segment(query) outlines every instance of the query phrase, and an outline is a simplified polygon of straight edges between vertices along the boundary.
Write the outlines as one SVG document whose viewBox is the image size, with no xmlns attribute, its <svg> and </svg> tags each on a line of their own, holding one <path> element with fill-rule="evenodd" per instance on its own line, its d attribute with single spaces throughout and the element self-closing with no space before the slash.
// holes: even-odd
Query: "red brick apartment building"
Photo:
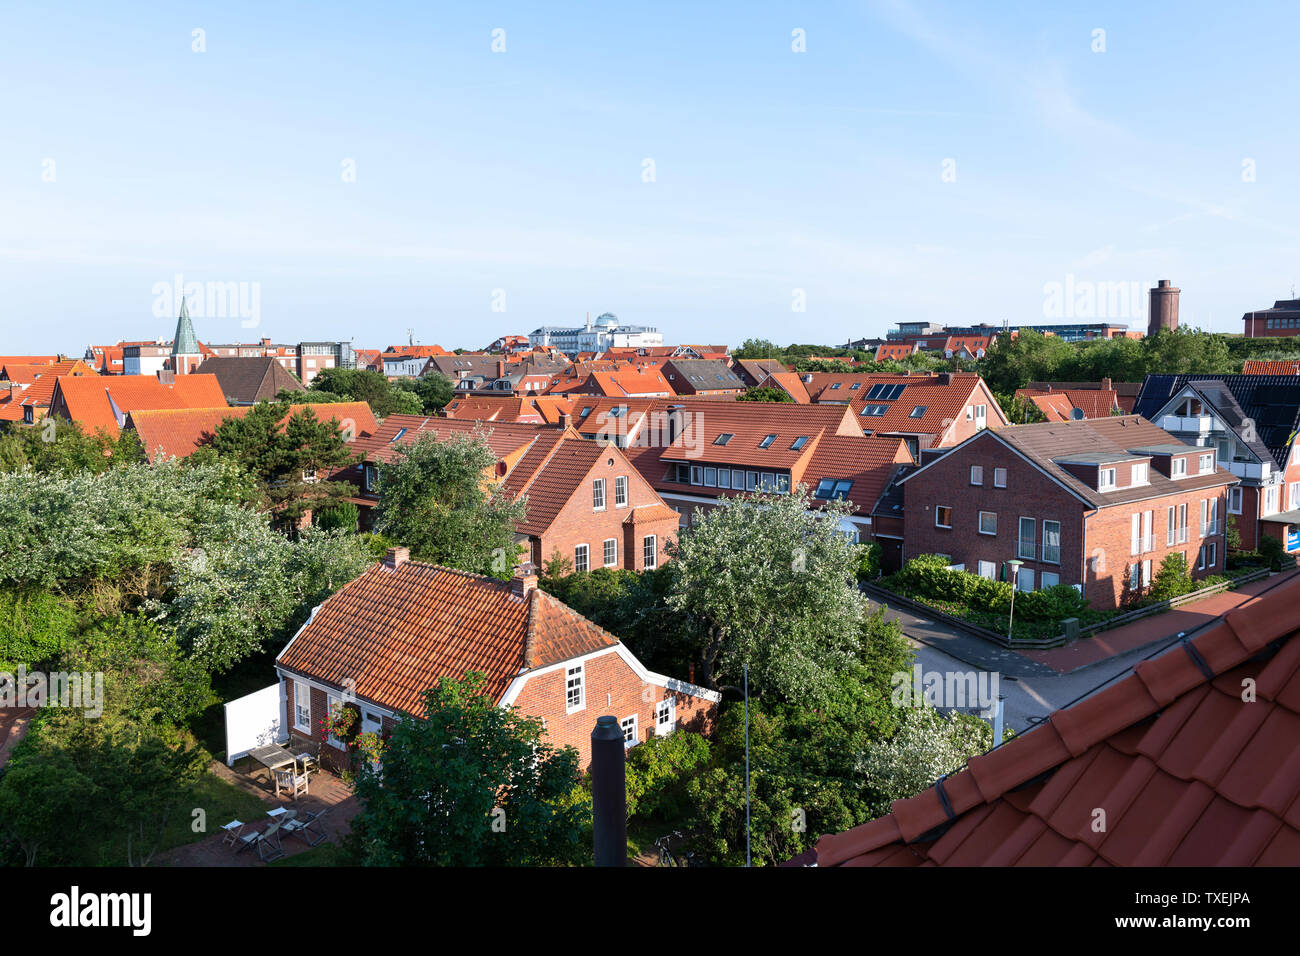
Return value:
<svg viewBox="0 0 1300 956">
<path fill-rule="evenodd" d="M 700 399 L 685 401 L 660 401 L 649 407 L 627 408 L 612 421 L 629 420 L 629 430 L 624 438 L 628 457 L 647 483 L 687 522 L 735 496 L 753 492 L 784 493 L 803 483 L 819 502 L 845 498 L 857 509 L 846 521 L 845 531 L 861 541 L 870 539 L 870 507 L 894 471 L 911 460 L 901 439 L 864 436 L 853 410 L 842 406 L 746 402 Z M 601 415 L 605 416 L 604 428 L 609 429 L 609 410 L 602 405 L 585 416 L 579 430 L 601 440 Z"/>
<path fill-rule="evenodd" d="M 944 554 L 967 571 L 1002 580 L 1007 560 L 1022 560 L 1016 586 L 1025 591 L 1060 584 L 1073 584 L 1096 609 L 1117 608 L 1128 594 L 1145 591 L 1167 554 L 1183 552 L 1195 578 L 1222 572 L 1225 558 L 1224 526 L 1228 492 L 1239 480 L 1218 465 L 1215 449 L 1188 447 L 1140 416 L 1118 416 L 1106 419 L 1032 424 L 985 431 L 944 453 L 938 454 L 900 481 L 904 497 L 904 560 L 925 553 Z"/>
<path fill-rule="evenodd" d="M 528 559 L 540 567 L 557 555 L 568 560 L 576 572 L 608 567 L 639 571 L 656 568 L 666 560 L 666 549 L 676 538 L 679 519 L 618 448 L 583 439 L 573 428 L 499 422 L 489 423 L 411 415 L 390 415 L 372 434 L 358 435 L 351 444 L 363 461 L 333 476 L 356 483 L 362 492 L 352 500 L 368 512 L 377 502 L 376 481 L 378 464 L 393 460 L 399 447 L 432 432 L 444 441 L 460 435 L 483 434 L 498 459 L 493 473 L 484 479 L 499 484 L 507 495 L 526 498 L 526 518 L 517 528 L 517 540 L 528 547 Z M 371 516 L 363 513 L 362 527 L 370 526 Z"/>
<path fill-rule="evenodd" d="M 409 559 L 405 549 L 393 548 L 387 557 L 324 601 L 276 658 L 281 696 L 281 723 L 295 741 L 320 740 L 321 721 L 343 705 L 358 710 L 360 730 L 383 733 L 392 729 L 401 713 L 423 717 L 423 692 L 443 677 L 461 679 L 471 671 L 486 674 L 485 692 L 500 706 L 512 706 L 544 723 L 546 739 L 552 746 L 576 746 L 583 769 L 591 763 L 590 734 L 598 715 L 610 714 L 620 718 L 627 748 L 680 727 L 707 734 L 713 730 L 720 694 L 646 669 L 621 641 L 536 587 L 537 577 L 528 574 L 508 583 Z M 342 769 L 346 752 L 341 743 L 328 739 L 321 747 L 322 761 Z"/>
</svg>

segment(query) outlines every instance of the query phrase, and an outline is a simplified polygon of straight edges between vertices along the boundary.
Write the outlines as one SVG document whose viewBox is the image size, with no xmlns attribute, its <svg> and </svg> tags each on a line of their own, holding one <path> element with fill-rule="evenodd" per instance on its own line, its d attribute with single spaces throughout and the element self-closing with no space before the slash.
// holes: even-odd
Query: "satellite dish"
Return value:
<svg viewBox="0 0 1300 956">
<path fill-rule="evenodd" d="M 1071 419 L 1076 421 L 1083 420 L 1085 417 L 1084 411 L 1079 408 L 1072 408 L 1070 415 Z"/>
</svg>

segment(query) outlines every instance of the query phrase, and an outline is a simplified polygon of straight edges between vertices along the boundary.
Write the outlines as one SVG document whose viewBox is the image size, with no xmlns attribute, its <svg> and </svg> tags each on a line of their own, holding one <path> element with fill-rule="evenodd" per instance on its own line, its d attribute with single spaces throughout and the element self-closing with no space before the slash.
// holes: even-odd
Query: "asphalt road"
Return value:
<svg viewBox="0 0 1300 956">
<path fill-rule="evenodd" d="M 986 674 L 984 687 L 991 687 L 991 675 L 996 674 L 998 692 L 1003 698 L 1005 725 L 1021 734 L 1052 712 L 1088 695 L 1128 673 L 1137 662 L 1153 654 L 1156 648 L 1147 646 L 1062 674 L 1014 652 L 923 617 L 889 607 L 886 612 L 887 618 L 899 620 L 924 672 Z M 873 609 L 881 603 L 871 599 Z M 960 708 L 972 712 L 976 708 Z"/>
</svg>

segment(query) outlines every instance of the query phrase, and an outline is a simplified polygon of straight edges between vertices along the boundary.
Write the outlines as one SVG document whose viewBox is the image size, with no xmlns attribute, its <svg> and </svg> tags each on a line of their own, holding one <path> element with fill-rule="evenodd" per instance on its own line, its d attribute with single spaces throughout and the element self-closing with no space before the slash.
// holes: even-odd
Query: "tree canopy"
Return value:
<svg viewBox="0 0 1300 956">
<path fill-rule="evenodd" d="M 515 542 L 515 526 L 525 519 L 525 502 L 511 497 L 493 479 L 497 458 L 482 435 L 459 435 L 442 442 L 435 432 L 427 432 L 410 444 L 398 447 L 392 461 L 380 464 L 378 469 L 376 531 L 410 548 L 413 557 L 476 573 L 508 578 L 513 573 L 518 547 Z"/>
</svg>

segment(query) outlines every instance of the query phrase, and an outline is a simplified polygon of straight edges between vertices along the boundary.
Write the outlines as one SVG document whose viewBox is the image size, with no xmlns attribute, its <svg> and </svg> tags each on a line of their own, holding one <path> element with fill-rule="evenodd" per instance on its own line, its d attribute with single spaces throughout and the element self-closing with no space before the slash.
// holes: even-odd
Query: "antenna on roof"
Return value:
<svg viewBox="0 0 1300 956">
<path fill-rule="evenodd" d="M 1083 410 L 1077 407 L 1072 409 L 1070 415 L 1071 419 L 1076 421 L 1083 420 L 1085 416 Z"/>
</svg>

